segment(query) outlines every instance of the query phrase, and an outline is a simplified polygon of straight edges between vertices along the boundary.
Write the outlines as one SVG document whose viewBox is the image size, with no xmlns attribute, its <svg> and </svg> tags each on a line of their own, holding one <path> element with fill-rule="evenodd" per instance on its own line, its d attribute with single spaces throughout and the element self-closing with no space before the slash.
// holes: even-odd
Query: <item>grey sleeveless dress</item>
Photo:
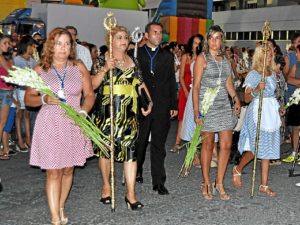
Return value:
<svg viewBox="0 0 300 225">
<path fill-rule="evenodd" d="M 217 82 L 220 76 L 221 82 L 221 86 L 212 106 L 210 108 L 204 119 L 203 127 L 202 131 L 211 132 L 218 132 L 224 130 L 229 130 L 233 129 L 233 117 L 228 92 L 226 88 L 226 80 L 231 74 L 231 69 L 230 62 L 224 58 L 221 62 L 215 61 L 213 57 L 209 54 L 206 54 L 205 57 L 207 64 L 204 73 L 202 77 L 200 90 L 199 97 L 199 106 L 201 110 L 201 103 L 203 99 L 206 89 L 210 87 L 215 87 L 218 85 Z"/>
</svg>

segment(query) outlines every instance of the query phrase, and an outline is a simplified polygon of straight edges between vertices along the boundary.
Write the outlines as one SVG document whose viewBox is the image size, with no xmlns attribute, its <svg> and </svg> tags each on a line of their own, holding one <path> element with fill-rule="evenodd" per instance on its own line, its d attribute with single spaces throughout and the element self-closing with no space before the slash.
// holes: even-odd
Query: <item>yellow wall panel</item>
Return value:
<svg viewBox="0 0 300 225">
<path fill-rule="evenodd" d="M 18 8 L 22 8 L 26 7 L 26 4 L 27 0 L 0 0 L 0 20 L 6 19 L 4 18 L 9 15 L 12 11 Z"/>
</svg>

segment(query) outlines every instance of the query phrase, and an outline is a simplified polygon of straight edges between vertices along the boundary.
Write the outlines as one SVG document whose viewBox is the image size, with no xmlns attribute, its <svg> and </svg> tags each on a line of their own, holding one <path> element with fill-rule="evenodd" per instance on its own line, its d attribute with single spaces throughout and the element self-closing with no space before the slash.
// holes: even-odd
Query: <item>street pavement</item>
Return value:
<svg viewBox="0 0 300 225">
<path fill-rule="evenodd" d="M 99 202 L 99 194 L 101 186 L 101 178 L 97 166 L 97 158 L 90 159 L 84 168 L 76 168 L 73 187 L 65 208 L 71 225 L 175 225 L 220 225 L 291 225 L 300 224 L 299 215 L 300 205 L 298 201 L 300 188 L 294 185 L 300 181 L 300 177 L 288 178 L 288 170 L 291 164 L 283 164 L 275 166 L 271 166 L 269 183 L 273 190 L 278 191 L 278 197 L 272 198 L 257 193 L 260 177 L 260 163 L 258 163 L 257 177 L 255 187 L 255 195 L 253 199 L 250 198 L 252 171 L 253 164 L 248 165 L 244 171 L 243 178 L 243 187 L 240 191 L 231 185 L 231 173 L 233 165 L 229 165 L 226 175 L 225 182 L 226 189 L 231 196 L 231 201 L 222 201 L 216 195 L 211 202 L 204 200 L 201 195 L 201 184 L 202 180 L 199 168 L 193 167 L 190 175 L 186 178 L 178 178 L 178 174 L 185 156 L 185 149 L 178 154 L 167 152 L 165 164 L 167 175 L 166 186 L 171 194 L 164 196 L 158 195 L 152 188 L 150 172 L 149 151 L 147 153 L 144 176 L 144 183 L 135 185 L 138 198 L 145 206 L 142 211 L 134 211 L 128 210 L 124 201 L 125 187 L 121 185 L 122 169 L 122 164 L 116 163 L 116 211 L 112 213 L 110 207 Z M 29 166 L 29 153 L 19 153 L 8 161 L 0 161 L 0 175 L 4 188 L 0 195 L 0 225 L 39 225 L 50 224 L 50 218 L 45 191 L 45 172 Z M 177 122 L 173 121 L 166 146 L 169 150 L 175 139 Z M 215 180 L 216 170 L 214 167 L 211 172 L 211 180 Z M 288 151 L 288 145 L 282 146 L 282 152 Z M 300 172 L 300 167 L 296 165 L 296 171 Z"/>
</svg>

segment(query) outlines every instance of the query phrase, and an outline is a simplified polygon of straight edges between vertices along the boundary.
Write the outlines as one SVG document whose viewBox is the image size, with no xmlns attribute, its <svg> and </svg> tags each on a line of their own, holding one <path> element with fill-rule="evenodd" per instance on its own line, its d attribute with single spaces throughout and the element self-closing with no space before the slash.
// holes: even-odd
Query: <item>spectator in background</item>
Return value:
<svg viewBox="0 0 300 225">
<path fill-rule="evenodd" d="M 24 99 L 26 87 L 19 86 L 17 89 L 17 99 L 20 104 L 20 108 L 17 110 L 15 123 L 18 140 L 18 146 L 21 152 L 27 152 L 31 145 L 31 140 L 30 111 L 27 109 L 25 107 Z M 26 68 L 35 68 L 36 62 L 33 58 L 35 43 L 34 39 L 30 36 L 26 34 L 20 41 L 17 46 L 17 56 L 13 59 L 15 67 Z M 25 143 L 22 136 L 22 121 L 24 121 L 25 129 Z"/>
<path fill-rule="evenodd" d="M 92 60 L 93 64 L 94 63 L 98 55 L 98 50 L 96 45 L 89 43 L 88 45 L 90 52 Z"/>
<path fill-rule="evenodd" d="M 12 86 L 7 84 L 6 83 L 1 77 L 0 80 L 0 141 L 2 140 L 3 134 L 3 130 L 6 124 L 8 118 L 10 106 L 12 102 Z M 10 45 L 10 38 L 0 33 L 0 74 L 3 76 L 8 76 L 8 70 L 12 69 L 11 64 L 7 61 L 3 55 L 3 53 L 8 52 Z M 3 149 L 0 153 L 0 160 L 9 160 L 9 154 L 8 149 Z"/>
<path fill-rule="evenodd" d="M 290 72 L 295 64 L 296 64 L 298 60 L 297 61 L 296 51 L 291 51 L 291 52 L 287 54 L 284 58 L 285 58 L 285 63 L 286 63 L 283 70 L 283 73 L 287 81 L 287 90 L 285 94 L 285 102 L 287 102 L 293 93 L 296 88 L 295 84 L 294 82 L 290 83 L 288 75 L 289 77 Z M 286 163 L 292 162 L 294 161 L 296 154 L 298 139 L 295 139 L 294 140 L 292 136 L 291 144 L 292 142 L 292 149 L 293 149 L 292 153 L 282 160 L 284 162 L 288 162 Z M 292 46 L 295 50 L 296 48 L 300 43 L 300 33 L 295 33 L 292 39 L 291 38 Z M 289 127 L 287 127 L 288 133 L 290 132 Z M 287 113 L 287 118 L 288 120 L 289 115 Z M 298 137 L 294 135 L 295 138 Z"/>
<path fill-rule="evenodd" d="M 104 54 L 108 51 L 108 47 L 106 45 L 102 45 L 101 47 L 100 45 L 99 52 L 99 56 L 106 55 Z"/>
<path fill-rule="evenodd" d="M 78 43 L 76 43 L 76 55 L 77 59 L 79 59 L 83 62 L 86 67 L 88 71 L 91 71 L 92 65 L 93 64 L 91 56 L 89 49 Z M 74 41 L 75 42 L 76 42 L 78 33 L 77 29 L 73 26 L 66 26 L 66 28 L 70 33 L 71 34 Z"/>
</svg>

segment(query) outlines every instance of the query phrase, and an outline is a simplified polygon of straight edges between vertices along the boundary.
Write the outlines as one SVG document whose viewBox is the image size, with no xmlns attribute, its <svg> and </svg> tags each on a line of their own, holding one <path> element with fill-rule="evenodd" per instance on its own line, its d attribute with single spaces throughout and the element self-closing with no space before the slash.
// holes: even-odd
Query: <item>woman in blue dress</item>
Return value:
<svg viewBox="0 0 300 225">
<path fill-rule="evenodd" d="M 256 131 L 258 116 L 259 95 L 260 90 L 264 89 L 262 109 L 261 115 L 260 134 L 258 153 L 257 157 L 261 160 L 261 183 L 259 187 L 259 192 L 266 194 L 268 196 L 273 197 L 277 194 L 269 188 L 268 184 L 269 166 L 270 160 L 280 158 L 280 130 L 281 122 L 279 112 L 279 104 L 276 99 L 275 93 L 276 87 L 276 66 L 274 59 L 273 51 L 268 46 L 265 74 L 265 82 L 261 81 L 263 71 L 264 51 L 263 46 L 258 46 L 253 57 L 252 71 L 250 71 L 245 80 L 244 86 L 246 87 L 245 92 L 245 102 L 250 102 L 246 114 L 244 123 L 240 133 L 238 148 L 241 154 L 244 153 L 242 158 L 239 164 L 233 167 L 232 175 L 233 173 L 232 181 L 233 185 L 238 188 L 242 188 L 241 174 L 244 167 L 254 158 Z"/>
</svg>

